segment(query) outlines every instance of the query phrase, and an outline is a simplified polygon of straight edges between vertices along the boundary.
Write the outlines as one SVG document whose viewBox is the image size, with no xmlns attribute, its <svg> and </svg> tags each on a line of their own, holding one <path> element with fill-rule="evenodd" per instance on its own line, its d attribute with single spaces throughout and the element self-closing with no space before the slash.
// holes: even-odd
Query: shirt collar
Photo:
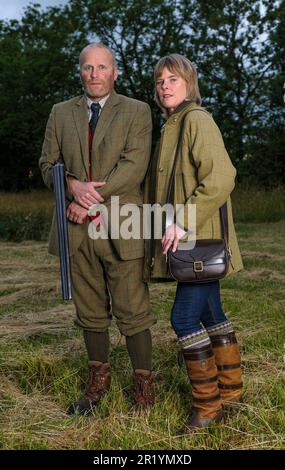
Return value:
<svg viewBox="0 0 285 470">
<path fill-rule="evenodd" d="M 99 101 L 98 102 L 100 105 L 101 109 L 103 108 L 106 102 L 110 96 L 110 94 L 104 97 Z M 92 104 L 95 102 L 89 98 L 90 97 L 86 96 L 88 108 L 90 109 Z"/>
</svg>

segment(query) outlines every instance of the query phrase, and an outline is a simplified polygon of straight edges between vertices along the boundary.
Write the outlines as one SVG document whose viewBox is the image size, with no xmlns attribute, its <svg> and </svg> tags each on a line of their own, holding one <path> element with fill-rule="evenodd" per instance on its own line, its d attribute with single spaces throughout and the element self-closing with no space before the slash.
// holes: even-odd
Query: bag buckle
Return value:
<svg viewBox="0 0 285 470">
<path fill-rule="evenodd" d="M 194 261 L 194 272 L 203 272 L 204 268 L 203 267 L 203 261 Z"/>
</svg>

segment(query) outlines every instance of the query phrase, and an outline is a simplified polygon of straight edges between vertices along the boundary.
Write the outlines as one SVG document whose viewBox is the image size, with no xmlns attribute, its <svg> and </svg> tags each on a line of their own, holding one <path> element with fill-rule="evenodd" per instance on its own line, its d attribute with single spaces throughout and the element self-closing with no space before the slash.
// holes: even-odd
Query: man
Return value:
<svg viewBox="0 0 285 470">
<path fill-rule="evenodd" d="M 90 413 L 110 385 L 109 346 L 109 328 L 111 317 L 111 307 L 121 334 L 126 337 L 126 343 L 134 371 L 134 381 L 135 389 L 134 402 L 137 407 L 148 408 L 153 404 L 154 398 L 151 364 L 151 337 L 149 329 L 155 322 L 150 310 L 147 284 L 142 281 L 144 249 L 143 239 L 93 239 L 88 236 L 88 210 L 93 204 L 102 203 L 109 209 L 111 196 L 119 196 L 120 205 L 128 203 L 142 205 L 141 185 L 148 166 L 151 141 L 151 113 L 147 104 L 117 94 L 114 90 L 114 84 L 119 74 L 112 50 L 100 43 L 92 43 L 83 49 L 79 57 L 80 75 L 85 94 L 55 105 L 52 109 L 47 125 L 40 166 L 45 184 L 52 188 L 52 164 L 61 158 L 65 165 L 67 188 L 67 198 L 70 202 L 67 211 L 71 264 L 72 292 L 76 310 L 76 324 L 82 328 L 89 361 L 90 376 L 89 383 L 83 396 L 69 406 L 67 413 Z M 49 252 L 55 255 L 58 251 L 56 225 L 54 218 L 50 237 Z"/>
</svg>

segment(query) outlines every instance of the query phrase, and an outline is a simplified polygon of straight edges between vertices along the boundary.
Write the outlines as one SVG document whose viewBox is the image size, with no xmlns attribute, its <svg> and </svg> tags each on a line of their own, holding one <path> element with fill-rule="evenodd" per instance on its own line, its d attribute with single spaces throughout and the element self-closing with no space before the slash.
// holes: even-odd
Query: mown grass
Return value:
<svg viewBox="0 0 285 470">
<path fill-rule="evenodd" d="M 0 193 L 0 239 L 10 241 L 14 241 L 33 240 L 42 241 L 47 240 L 54 206 L 54 200 L 53 193 L 47 190 L 42 190 L 23 193 Z M 247 188 L 239 187 L 234 192 L 232 196 L 235 221 L 238 222 L 261 223 L 266 222 L 276 222 L 285 218 L 285 188 L 281 187 L 268 190 L 257 188 Z"/>
<path fill-rule="evenodd" d="M 151 303 L 158 321 L 153 330 L 154 357 L 153 366 L 155 373 L 156 403 L 149 415 L 139 415 L 132 412 L 132 371 L 124 342 L 114 325 L 111 329 L 111 348 L 112 386 L 90 418 L 70 417 L 65 414 L 67 406 L 82 393 L 87 376 L 87 360 L 81 332 L 73 325 L 74 309 L 72 303 L 61 302 L 58 261 L 46 254 L 46 243 L 26 241 L 21 243 L 0 242 L 0 311 L 1 315 L 0 346 L 0 449 L 182 449 L 284 449 L 285 405 L 285 369 L 284 365 L 285 343 L 285 247 L 284 242 L 285 220 L 272 223 L 238 223 L 237 228 L 246 270 L 222 281 L 222 294 L 225 311 L 234 324 L 241 344 L 244 376 L 244 401 L 231 416 L 226 416 L 222 424 L 207 430 L 196 431 L 190 436 L 178 438 L 176 431 L 186 421 L 191 405 L 191 391 L 184 368 L 178 365 L 176 339 L 169 322 L 169 315 L 175 292 L 175 283 L 151 284 Z"/>
</svg>

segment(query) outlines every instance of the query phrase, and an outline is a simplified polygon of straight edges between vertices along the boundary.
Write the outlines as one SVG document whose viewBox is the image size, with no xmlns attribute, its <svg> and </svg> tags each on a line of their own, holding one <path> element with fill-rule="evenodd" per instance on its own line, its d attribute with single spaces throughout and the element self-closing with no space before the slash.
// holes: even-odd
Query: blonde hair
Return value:
<svg viewBox="0 0 285 470">
<path fill-rule="evenodd" d="M 159 60 L 155 66 L 154 71 L 154 81 L 156 82 L 161 75 L 164 68 L 166 68 L 172 73 L 184 79 L 186 83 L 186 87 L 187 93 L 186 99 L 197 104 L 197 105 L 201 105 L 202 101 L 199 89 L 198 83 L 198 79 L 196 67 L 186 57 L 179 54 L 169 54 Z M 157 91 L 155 90 L 155 100 L 159 107 L 163 110 L 165 115 L 168 114 L 167 110 L 161 105 Z"/>
</svg>

